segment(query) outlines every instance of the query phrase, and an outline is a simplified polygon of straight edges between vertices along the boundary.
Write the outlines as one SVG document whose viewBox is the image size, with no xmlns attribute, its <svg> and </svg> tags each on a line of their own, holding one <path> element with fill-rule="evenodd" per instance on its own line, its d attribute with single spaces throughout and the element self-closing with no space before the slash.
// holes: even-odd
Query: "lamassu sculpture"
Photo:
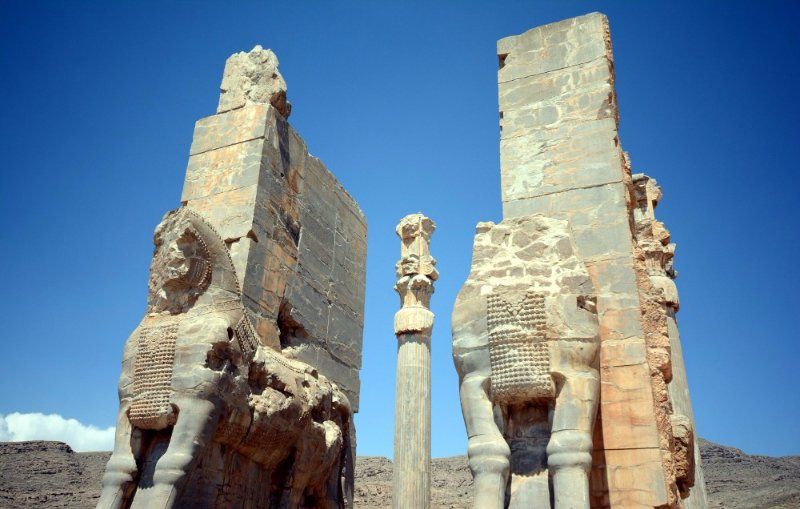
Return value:
<svg viewBox="0 0 800 509">
<path fill-rule="evenodd" d="M 506 507 L 550 507 L 553 499 L 557 508 L 589 508 L 589 472 L 592 462 L 592 433 L 599 399 L 599 376 L 597 368 L 599 338 L 593 285 L 582 262 L 576 257 L 567 222 L 538 215 L 503 220 L 500 224 L 478 223 L 471 271 L 456 300 L 452 319 L 454 360 L 459 375 L 462 408 L 468 435 L 469 465 L 475 480 L 474 508 L 495 509 Z M 550 493 L 549 476 L 554 490 Z"/>
<path fill-rule="evenodd" d="M 99 508 L 238 507 L 342 507 L 350 489 L 342 480 L 353 462 L 350 440 L 351 410 L 347 396 L 309 365 L 287 358 L 271 348 L 261 345 L 244 307 L 236 273 L 225 242 L 207 221 L 187 207 L 168 213 L 154 233 L 155 250 L 150 271 L 149 300 L 146 314 L 126 343 L 119 387 L 120 404 L 114 451 L 104 477 Z"/>
</svg>

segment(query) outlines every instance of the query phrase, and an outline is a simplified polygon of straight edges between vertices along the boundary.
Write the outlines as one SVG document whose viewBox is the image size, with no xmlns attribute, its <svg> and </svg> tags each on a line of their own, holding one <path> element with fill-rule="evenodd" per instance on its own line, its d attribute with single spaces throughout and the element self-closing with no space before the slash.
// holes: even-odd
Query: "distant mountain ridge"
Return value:
<svg viewBox="0 0 800 509">
<path fill-rule="evenodd" d="M 98 500 L 102 475 L 110 452 L 76 453 L 66 444 L 60 442 L 35 441 L 11 443 L 0 441 L 0 509 L 93 508 Z M 800 509 L 800 456 L 775 457 L 748 455 L 740 450 L 701 440 L 700 448 L 706 477 L 710 508 L 741 509 Z M 467 509 L 471 503 L 472 480 L 464 456 L 434 459 L 432 467 L 432 507 L 439 509 Z M 392 463 L 385 457 L 358 457 L 356 473 L 356 507 L 360 509 L 383 509 L 391 506 Z"/>
</svg>

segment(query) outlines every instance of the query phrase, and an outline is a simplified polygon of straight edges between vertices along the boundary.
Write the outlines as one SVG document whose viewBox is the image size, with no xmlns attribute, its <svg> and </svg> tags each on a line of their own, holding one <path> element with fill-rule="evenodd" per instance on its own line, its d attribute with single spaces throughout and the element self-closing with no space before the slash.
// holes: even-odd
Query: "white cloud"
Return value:
<svg viewBox="0 0 800 509">
<path fill-rule="evenodd" d="M 54 440 L 67 443 L 76 451 L 110 451 L 113 447 L 115 428 L 111 427 L 102 429 L 92 425 L 85 425 L 74 419 L 68 419 L 56 414 L 45 415 L 40 413 L 20 413 L 16 412 L 4 416 L 0 413 L 0 441 Z"/>
</svg>

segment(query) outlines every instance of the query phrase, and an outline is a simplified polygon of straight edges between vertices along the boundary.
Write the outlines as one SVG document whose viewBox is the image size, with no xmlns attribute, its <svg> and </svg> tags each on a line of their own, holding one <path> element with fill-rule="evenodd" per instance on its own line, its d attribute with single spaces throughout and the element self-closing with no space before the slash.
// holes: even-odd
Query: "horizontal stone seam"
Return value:
<svg viewBox="0 0 800 509">
<path fill-rule="evenodd" d="M 606 54 L 599 57 L 560 68 L 550 70 L 519 77 L 504 81 L 498 81 L 498 85 L 500 85 L 511 82 L 526 79 L 551 73 L 556 72 L 563 70 L 588 64 L 596 61 L 602 59 L 608 59 Z"/>
<path fill-rule="evenodd" d="M 299 279 L 308 283 L 308 287 L 313 291 L 325 299 L 329 308 L 334 305 L 335 305 L 353 314 L 357 324 L 363 328 L 364 324 L 363 311 L 354 310 L 342 299 L 337 298 L 333 299 L 326 296 L 327 294 L 320 291 L 320 289 L 316 288 L 313 283 L 303 276 L 297 271 L 294 275 Z M 292 282 L 289 286 L 294 290 L 298 290 L 300 283 Z M 329 284 L 335 288 L 342 286 L 343 282 L 338 284 Z M 327 327 L 325 337 L 329 337 Z M 312 275 L 312 271 L 307 271 L 308 275 Z"/>
<path fill-rule="evenodd" d="M 273 106 L 269 103 L 250 102 L 246 101 L 245 103 L 228 109 L 216 112 L 211 116 L 217 116 L 234 111 L 241 110 L 248 106 L 252 105 L 259 104 L 267 106 Z"/>
<path fill-rule="evenodd" d="M 333 180 L 337 191 L 341 193 L 336 193 L 337 197 L 348 209 L 352 211 L 357 220 L 363 225 L 366 231 L 367 224 L 366 221 L 366 216 L 360 208 L 357 202 L 353 197 L 336 178 L 334 174 L 326 167 L 322 161 L 308 153 L 308 157 L 313 157 L 318 160 L 321 166 Z M 265 139 L 268 135 L 264 135 L 217 147 L 199 152 L 190 152 L 189 158 L 210 152 L 261 139 Z M 349 202 L 341 197 L 342 194 L 349 198 Z"/>
<path fill-rule="evenodd" d="M 556 95 L 547 96 L 531 101 L 520 103 L 518 107 L 508 108 L 502 109 L 505 112 L 517 113 L 540 109 L 545 106 L 557 105 L 562 103 L 570 97 L 583 96 L 600 91 L 605 92 L 612 90 L 611 83 L 606 81 L 577 86 L 574 88 L 564 89 Z"/>
<path fill-rule="evenodd" d="M 254 183 L 246 185 L 232 188 L 203 195 L 199 195 L 187 198 L 184 200 L 188 202 L 195 201 L 210 198 L 225 193 L 258 186 L 258 183 Z"/>
<path fill-rule="evenodd" d="M 540 194 L 523 198 L 517 198 L 513 200 L 503 201 L 503 204 L 510 204 L 517 201 L 521 201 L 539 198 L 552 195 L 571 191 L 576 190 L 582 190 L 595 188 L 618 183 L 623 183 L 622 177 L 618 180 L 614 180 L 601 183 L 578 187 L 574 187 L 567 189 L 558 190 Z"/>
<path fill-rule="evenodd" d="M 288 346 L 297 352 L 304 351 L 303 346 L 309 345 L 325 352 L 332 361 L 351 370 L 361 370 L 362 355 L 358 355 L 357 361 L 353 364 L 343 359 L 328 348 L 329 344 L 329 337 L 322 338 L 314 337 L 309 335 L 308 341 L 302 342 L 295 345 Z M 345 343 L 339 342 L 341 344 Z"/>
<path fill-rule="evenodd" d="M 557 127 L 552 128 L 541 126 L 542 127 L 533 128 L 522 133 L 516 135 L 503 137 L 501 128 L 501 135 L 500 139 L 501 143 L 508 140 L 512 140 L 529 136 L 543 132 L 558 132 L 562 127 L 572 125 L 584 124 L 592 122 L 597 122 L 609 119 L 614 119 L 614 115 L 604 116 L 604 117 L 582 120 L 569 120 L 559 124 Z M 615 121 L 615 132 L 619 129 Z M 570 138 L 569 136 L 564 138 Z"/>
<path fill-rule="evenodd" d="M 226 145 L 224 145 L 210 149 L 199 152 L 190 152 L 189 156 L 190 158 L 195 156 L 200 155 L 217 150 L 230 147 L 241 144 L 256 140 L 263 139 L 267 136 L 266 135 L 256 136 L 256 137 L 240 141 Z"/>
<path fill-rule="evenodd" d="M 334 353 L 326 348 L 322 348 L 330 355 L 331 359 L 340 364 L 352 369 L 359 370 L 361 369 L 361 355 L 358 355 L 358 359 L 355 365 L 347 362 L 339 356 Z M 325 345 L 327 347 L 327 340 Z"/>
<path fill-rule="evenodd" d="M 331 378 L 327 375 L 322 374 L 328 379 L 328 381 L 345 392 L 352 392 L 352 393 L 356 392 L 356 388 L 349 386 L 340 381 L 336 381 Z M 360 378 L 361 377 L 357 376 L 358 381 L 360 385 Z M 303 362 L 305 361 L 300 361 Z M 318 368 L 313 368 L 316 369 Z"/>
<path fill-rule="evenodd" d="M 660 451 L 660 447 L 656 446 L 651 446 L 647 447 L 639 447 L 617 448 L 613 448 L 593 449 L 598 452 L 605 451 L 616 451 L 639 450 L 651 450 Z"/>
<path fill-rule="evenodd" d="M 634 259 L 632 255 L 626 255 L 619 255 L 604 257 L 588 257 L 582 258 L 584 263 L 595 263 L 608 261 L 621 260 L 626 259 L 633 260 Z M 617 292 L 610 292 L 613 293 L 619 293 Z"/>
<path fill-rule="evenodd" d="M 603 367 L 610 368 L 616 368 L 629 367 L 646 365 L 648 360 L 644 359 L 638 362 L 623 364 L 607 364 L 603 365 Z"/>
<path fill-rule="evenodd" d="M 609 80 L 580 86 L 570 89 L 564 89 L 556 95 L 541 98 L 531 101 L 518 104 L 512 102 L 512 104 L 500 104 L 500 109 L 504 114 L 508 113 L 510 119 L 512 114 L 520 115 L 524 113 L 534 112 L 547 107 L 557 106 L 574 97 L 583 97 L 594 94 L 599 94 L 610 95 L 614 93 L 613 85 Z"/>
</svg>

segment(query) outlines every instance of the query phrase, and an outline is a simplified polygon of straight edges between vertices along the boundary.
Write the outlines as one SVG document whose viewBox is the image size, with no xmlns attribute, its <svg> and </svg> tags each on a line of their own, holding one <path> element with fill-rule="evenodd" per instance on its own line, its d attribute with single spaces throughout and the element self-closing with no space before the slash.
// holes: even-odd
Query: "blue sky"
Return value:
<svg viewBox="0 0 800 509">
<path fill-rule="evenodd" d="M 790 2 L 635 2 L 387 3 L 170 3 L 0 2 L 0 90 L 4 99 L 0 121 L 0 223 L 4 365 L 0 372 L 0 414 L 53 413 L 104 429 L 114 424 L 121 346 L 144 312 L 152 231 L 164 212 L 178 205 L 195 120 L 214 113 L 225 58 L 259 43 L 276 51 L 294 108 L 290 122 L 359 202 L 369 221 L 367 294 L 360 413 L 357 418 L 360 454 L 392 455 L 395 348 L 391 319 L 399 304 L 392 288 L 399 245 L 393 229 L 401 216 L 421 210 L 438 222 L 432 248 L 441 272 L 432 306 L 437 318 L 433 339 L 433 456 L 463 454 L 466 444 L 450 350 L 450 314 L 455 295 L 468 274 L 475 222 L 500 219 L 495 40 L 543 24 L 599 9 L 610 17 L 621 111 L 621 139 L 637 170 L 653 175 L 665 189 L 659 213 L 678 245 L 676 260 L 682 304 L 679 318 L 699 435 L 757 454 L 800 454 L 800 397 L 796 388 L 800 342 L 797 324 L 798 178 L 800 133 L 799 8 Z"/>
</svg>

